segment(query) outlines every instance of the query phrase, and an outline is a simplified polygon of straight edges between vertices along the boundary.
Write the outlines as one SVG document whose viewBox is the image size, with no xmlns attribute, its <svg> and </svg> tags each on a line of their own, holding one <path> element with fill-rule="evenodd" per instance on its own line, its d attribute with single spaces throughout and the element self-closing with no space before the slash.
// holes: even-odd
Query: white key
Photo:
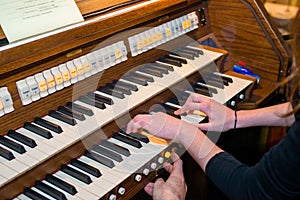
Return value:
<svg viewBox="0 0 300 200">
<path fill-rule="evenodd" d="M 37 124 L 33 123 L 34 124 L 37 126 L 38 126 L 44 129 L 49 131 L 52 135 L 54 137 L 50 139 L 56 141 L 62 145 L 63 146 L 60 146 L 61 149 L 65 149 L 66 147 L 70 145 L 70 141 L 72 138 L 66 134 L 68 131 L 67 129 L 66 132 L 58 133 L 55 132 L 47 129 L 44 127 Z"/>
<path fill-rule="evenodd" d="M 16 159 L 8 160 L 2 157 L 0 157 L 0 163 L 6 166 L 11 169 L 20 173 L 22 173 L 28 169 L 28 166 Z"/>
<path fill-rule="evenodd" d="M 20 194 L 19 197 L 18 195 L 16 199 L 21 200 L 32 200 L 32 199 L 23 194 Z"/>
<path fill-rule="evenodd" d="M 0 186 L 6 182 L 7 180 L 7 178 L 6 178 L 1 175 L 0 176 Z M 1 169 L 2 171 L 2 168 Z"/>
<path fill-rule="evenodd" d="M 37 160 L 42 161 L 46 159 L 48 157 L 46 153 L 45 155 L 45 153 L 40 151 L 35 148 L 33 148 L 29 147 L 21 142 L 18 141 L 13 138 L 11 138 L 8 136 L 7 136 L 9 139 L 24 146 L 25 151 L 26 150 L 25 154 L 34 158 Z"/>
<path fill-rule="evenodd" d="M 12 166 L 7 165 L 9 166 L 4 165 L 0 160 L 0 169 L 1 167 L 0 175 L 5 178 L 6 178 L 8 182 L 10 180 L 12 179 L 19 174 L 18 171 L 13 168 L 10 167 Z"/>
<path fill-rule="evenodd" d="M 93 182 L 89 184 L 96 186 L 94 187 L 99 187 L 99 193 L 101 189 L 101 194 L 105 194 L 111 190 L 112 189 L 111 187 L 112 185 L 111 180 L 107 179 L 104 178 L 106 177 L 99 176 L 101 177 L 96 177 L 80 169 L 75 166 L 71 165 L 68 165 L 71 167 L 87 175 L 89 175 L 92 181 Z"/>
<path fill-rule="evenodd" d="M 98 188 L 90 187 L 88 185 L 66 174 L 61 171 L 59 171 L 54 174 L 54 176 L 55 176 L 62 179 L 63 180 L 76 187 L 78 193 L 77 193 L 80 198 L 85 199 L 96 199 L 100 198 L 100 195 L 98 194 L 96 194 L 100 191 L 96 189 Z"/>
<path fill-rule="evenodd" d="M 55 147 L 49 145 L 49 141 L 52 139 L 49 140 L 37 135 L 38 134 L 32 133 L 32 132 L 25 129 L 25 128 L 21 128 L 16 131 L 19 132 L 35 140 L 35 141 L 37 145 L 35 148 L 38 150 L 43 152 L 50 156 L 57 152 L 59 147 L 59 144 Z M 52 144 L 52 145 L 56 146 L 53 144 Z"/>
<path fill-rule="evenodd" d="M 73 195 L 72 195 L 58 187 L 45 180 L 42 181 L 42 182 L 57 190 L 61 192 L 65 195 L 68 200 L 78 200 L 82 199 L 77 196 L 75 195 L 77 194 Z"/>
<path fill-rule="evenodd" d="M 13 154 L 15 157 L 15 159 L 24 164 L 30 168 L 30 166 L 34 166 L 40 162 L 34 158 L 30 157 L 31 156 L 26 155 L 26 152 L 22 154 L 19 153 L 1 144 L 0 145 L 1 147 L 9 149 Z"/>
<path fill-rule="evenodd" d="M 113 189 L 113 188 L 124 180 L 124 174 L 122 174 L 118 171 L 115 171 L 113 167 L 112 169 L 110 168 L 105 166 L 100 163 L 93 160 L 85 156 L 81 156 L 79 159 L 79 160 L 96 168 L 99 169 L 102 175 L 101 174 L 100 180 L 104 180 L 103 184 L 106 184 L 109 189 Z M 106 182 L 104 181 L 109 180 Z"/>
<path fill-rule="evenodd" d="M 54 198 L 40 190 L 38 188 L 32 187 L 31 189 L 35 191 L 45 197 L 50 200 L 55 200 L 55 198 Z"/>
</svg>

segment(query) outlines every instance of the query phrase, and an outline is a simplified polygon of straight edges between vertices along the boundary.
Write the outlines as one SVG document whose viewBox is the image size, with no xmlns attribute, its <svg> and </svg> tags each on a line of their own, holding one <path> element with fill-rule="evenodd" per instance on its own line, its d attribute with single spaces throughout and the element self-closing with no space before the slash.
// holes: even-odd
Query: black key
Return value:
<svg viewBox="0 0 300 200">
<path fill-rule="evenodd" d="M 120 130 L 121 133 L 128 136 L 140 141 L 145 143 L 149 143 L 149 138 L 146 136 L 142 134 L 136 132 L 128 134 L 124 131 L 122 130 Z"/>
<path fill-rule="evenodd" d="M 108 97 L 106 97 L 102 95 L 92 92 L 88 92 L 87 95 L 88 96 L 93 99 L 97 99 L 95 100 L 105 103 L 109 105 L 113 105 L 114 103 L 112 99 Z"/>
<path fill-rule="evenodd" d="M 170 55 L 166 55 L 165 58 L 167 58 L 171 59 L 176 60 L 184 64 L 187 64 L 187 60 L 186 59 L 174 56 L 173 57 L 170 53 Z"/>
<path fill-rule="evenodd" d="M 187 46 L 185 47 L 180 48 L 182 49 L 196 52 L 200 55 L 203 55 L 204 54 L 203 50 L 200 49 Z"/>
<path fill-rule="evenodd" d="M 93 99 L 89 97 L 85 96 L 80 96 L 78 100 L 82 102 L 95 107 L 101 109 L 105 109 L 106 107 L 104 103 L 96 100 L 97 99 Z"/>
<path fill-rule="evenodd" d="M 178 94 L 177 97 L 178 98 L 180 99 L 178 100 L 186 101 L 190 95 L 191 94 L 184 92 L 182 92 Z"/>
<path fill-rule="evenodd" d="M 28 130 L 47 139 L 49 139 L 53 137 L 51 133 L 51 132 L 48 131 L 40 127 L 35 125 L 28 122 L 25 122 L 24 126 L 23 127 Z"/>
<path fill-rule="evenodd" d="M 176 52 L 171 52 L 170 55 L 172 55 L 180 57 L 191 60 L 192 60 L 196 59 L 193 57 L 196 57 L 192 55 L 187 53 L 182 52 L 178 52 L 174 53 Z"/>
<path fill-rule="evenodd" d="M 176 98 L 174 97 L 170 99 L 167 101 L 176 105 L 182 105 L 181 102 Z"/>
<path fill-rule="evenodd" d="M 199 94 L 210 97 L 212 97 L 212 93 L 208 90 L 204 88 L 196 87 L 194 87 L 194 92 L 198 93 Z"/>
<path fill-rule="evenodd" d="M 200 83 L 205 84 L 216 87 L 222 89 L 224 89 L 224 85 L 223 82 L 219 81 L 217 81 L 209 79 L 205 79 L 205 82 L 203 79 L 199 81 Z"/>
<path fill-rule="evenodd" d="M 157 67 L 167 69 L 169 71 L 174 71 L 174 68 L 172 66 L 160 63 L 156 62 L 148 64 L 155 67 Z"/>
<path fill-rule="evenodd" d="M 170 108 L 169 106 L 164 104 L 159 104 L 161 105 L 155 105 L 151 107 L 151 112 L 162 112 L 177 118 L 181 118 L 180 117 L 179 115 L 175 115 L 174 113 L 175 109 Z"/>
<path fill-rule="evenodd" d="M 72 185 L 54 176 L 50 174 L 47 174 L 46 177 L 46 181 L 47 181 L 52 184 L 63 190 L 72 195 L 75 195 L 77 192 L 76 188 Z"/>
<path fill-rule="evenodd" d="M 99 91 L 104 93 L 118 98 L 123 99 L 125 98 L 125 95 L 122 93 L 115 90 L 109 88 L 99 87 L 98 90 Z"/>
<path fill-rule="evenodd" d="M 48 114 L 50 115 L 48 116 L 50 116 L 57 119 L 70 125 L 75 126 L 77 124 L 76 120 L 72 117 L 66 115 L 53 110 L 50 110 Z"/>
<path fill-rule="evenodd" d="M 120 156 L 122 155 L 120 155 L 105 148 L 97 145 L 93 147 L 92 150 L 96 152 L 109 158 L 118 162 L 120 162 L 124 159 Z"/>
<path fill-rule="evenodd" d="M 110 83 L 108 84 L 107 84 L 104 86 L 113 90 L 116 90 L 120 92 L 128 95 L 132 94 L 130 89 L 117 85 L 114 85 Z"/>
<path fill-rule="evenodd" d="M 37 146 L 36 142 L 32 139 L 20 133 L 13 130 L 9 130 L 7 135 L 12 138 L 32 148 L 35 148 L 33 147 Z"/>
<path fill-rule="evenodd" d="M 128 157 L 130 155 L 130 151 L 126 148 L 119 145 L 113 143 L 106 140 L 103 140 L 100 145 L 101 146 L 103 146 L 110 149 L 123 155 Z"/>
<path fill-rule="evenodd" d="M 115 165 L 112 160 L 111 160 L 100 155 L 96 153 L 88 151 L 87 149 L 84 154 L 86 156 L 91 159 L 93 159 L 93 160 L 102 164 L 110 168 L 113 168 Z"/>
<path fill-rule="evenodd" d="M 179 49 L 175 51 L 175 53 L 180 55 L 183 54 L 187 54 L 193 57 L 199 57 L 198 53 L 195 52 L 182 49 Z"/>
<path fill-rule="evenodd" d="M 173 114 L 177 109 L 178 111 L 178 107 L 177 107 L 173 105 L 166 104 L 162 104 L 164 108 L 170 110 Z M 187 113 L 182 113 L 181 116 L 185 116 L 186 114 Z"/>
<path fill-rule="evenodd" d="M 122 78 L 123 79 L 128 81 L 131 82 L 144 86 L 147 86 L 148 85 L 147 81 L 143 79 L 139 79 L 130 75 L 126 74 L 128 75 L 123 75 Z"/>
<path fill-rule="evenodd" d="M 160 78 L 164 76 L 163 75 L 161 71 L 157 70 L 144 67 L 140 67 L 137 71 L 139 71 L 153 76 L 160 77 Z"/>
<path fill-rule="evenodd" d="M 13 141 L 8 138 L 1 135 L 0 136 L 0 143 L 13 150 L 21 154 L 25 153 L 26 151 L 24 147 L 25 146 L 23 146 L 20 144 Z"/>
<path fill-rule="evenodd" d="M 225 76 L 221 74 L 217 74 L 213 73 L 209 75 L 220 78 L 227 81 L 227 82 L 232 83 L 233 83 L 233 79 L 230 77 Z"/>
<path fill-rule="evenodd" d="M 75 166 L 80 169 L 96 177 L 100 177 L 102 175 L 100 171 L 96 168 L 85 163 L 81 161 L 76 159 L 72 159 L 71 161 L 71 165 Z"/>
<path fill-rule="evenodd" d="M 154 82 L 154 81 L 153 77 L 146 75 L 141 74 L 136 72 L 131 71 L 130 73 L 129 71 L 129 75 L 136 77 L 136 78 L 143 79 L 148 82 Z"/>
<path fill-rule="evenodd" d="M 34 120 L 35 123 L 48 129 L 52 131 L 57 133 L 61 133 L 63 132 L 62 128 L 58 125 L 54 123 L 38 117 L 37 116 Z"/>
<path fill-rule="evenodd" d="M 24 192 L 24 196 L 25 195 L 30 198 L 34 200 L 50 200 L 47 198 L 35 191 L 30 188 L 26 187 L 24 190 L 23 194 Z"/>
<path fill-rule="evenodd" d="M 136 85 L 124 82 L 120 80 L 119 81 L 115 80 L 113 80 L 113 84 L 116 85 L 124 87 L 130 89 L 132 91 L 138 91 L 138 89 Z"/>
<path fill-rule="evenodd" d="M 53 197 L 58 200 L 67 200 L 66 196 L 63 193 L 40 181 L 36 181 L 35 186 L 34 184 L 35 188 L 36 188 L 45 193 L 48 194 L 48 195 Z"/>
<path fill-rule="evenodd" d="M 66 106 L 69 108 L 72 108 L 70 109 L 75 110 L 89 116 L 93 116 L 94 114 L 92 110 L 81 105 L 71 102 L 67 102 Z"/>
<path fill-rule="evenodd" d="M 79 120 L 81 121 L 85 120 L 85 116 L 81 113 L 71 109 L 67 107 L 61 106 L 59 106 L 57 110 L 62 113 L 69 116 Z"/>
<path fill-rule="evenodd" d="M 115 133 L 111 136 L 116 139 L 132 146 L 137 148 L 141 148 L 142 147 L 142 143 L 141 145 L 140 141 L 134 139 L 124 135 L 116 132 L 117 133 Z"/>
<path fill-rule="evenodd" d="M 194 87 L 205 88 L 208 90 L 212 93 L 217 94 L 218 92 L 216 88 L 210 87 L 206 85 L 196 83 L 195 85 L 194 83 Z"/>
<path fill-rule="evenodd" d="M 151 64 L 147 64 L 142 67 L 144 68 L 153 70 L 157 70 L 159 71 L 163 74 L 169 74 L 169 72 L 170 70 L 166 67 L 167 66 L 159 63 L 149 63 Z"/>
<path fill-rule="evenodd" d="M 7 160 L 11 160 L 15 158 L 12 152 L 0 146 L 0 156 L 1 156 L 7 159 Z"/>
<path fill-rule="evenodd" d="M 210 74 L 205 76 L 205 80 L 208 80 L 206 79 L 211 80 L 217 82 L 223 82 L 224 85 L 227 86 L 229 85 L 229 82 L 227 80 L 220 78 L 222 77 L 213 76 Z"/>
<path fill-rule="evenodd" d="M 182 63 L 180 61 L 173 59 L 167 58 L 163 57 L 165 58 L 159 58 L 158 61 L 169 64 L 174 66 L 181 67 L 182 67 Z"/>
<path fill-rule="evenodd" d="M 61 170 L 62 171 L 71 176 L 87 184 L 93 183 L 92 182 L 91 178 L 87 175 L 73 168 L 68 166 L 69 165 L 62 165 Z"/>
<path fill-rule="evenodd" d="M 182 93 L 177 94 L 176 97 L 170 99 L 169 102 L 177 105 L 183 105 L 186 101 L 190 94 L 189 94 L 185 92 L 180 92 Z"/>
</svg>

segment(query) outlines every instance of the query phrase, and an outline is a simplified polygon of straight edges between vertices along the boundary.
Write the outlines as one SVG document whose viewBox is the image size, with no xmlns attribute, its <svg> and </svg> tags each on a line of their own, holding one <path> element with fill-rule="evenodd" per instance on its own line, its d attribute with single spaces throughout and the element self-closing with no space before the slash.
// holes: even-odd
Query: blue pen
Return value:
<svg viewBox="0 0 300 200">
<path fill-rule="evenodd" d="M 238 65 L 234 65 L 233 67 L 233 71 L 238 73 L 251 76 L 256 78 L 257 82 L 257 84 L 258 84 L 260 80 L 260 76 L 252 72 L 250 69 L 243 66 Z"/>
</svg>

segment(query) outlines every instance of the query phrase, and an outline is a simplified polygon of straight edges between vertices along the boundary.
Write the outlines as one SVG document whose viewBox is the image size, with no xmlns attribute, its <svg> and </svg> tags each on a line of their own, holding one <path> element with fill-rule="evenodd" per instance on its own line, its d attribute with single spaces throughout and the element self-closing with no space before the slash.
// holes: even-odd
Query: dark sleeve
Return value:
<svg viewBox="0 0 300 200">
<path fill-rule="evenodd" d="M 233 156 L 225 152 L 215 155 L 208 163 L 206 167 L 206 174 L 217 186 L 221 190 L 231 199 L 243 200 L 250 199 L 258 200 L 259 199 L 289 199 L 297 197 L 300 197 L 300 122 L 298 121 L 291 127 L 286 135 L 280 143 L 275 146 L 266 154 L 262 158 L 255 166 L 249 167 L 236 160 Z"/>
</svg>

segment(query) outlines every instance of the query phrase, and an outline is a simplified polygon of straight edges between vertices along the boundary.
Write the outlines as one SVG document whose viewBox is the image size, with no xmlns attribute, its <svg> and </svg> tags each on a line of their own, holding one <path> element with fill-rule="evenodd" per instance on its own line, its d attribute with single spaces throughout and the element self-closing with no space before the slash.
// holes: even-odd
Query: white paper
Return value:
<svg viewBox="0 0 300 200">
<path fill-rule="evenodd" d="M 84 20 L 74 0 L 0 0 L 0 23 L 3 30 L 9 42 L 12 42 L 43 33 L 72 24 L 83 21 Z"/>
</svg>

